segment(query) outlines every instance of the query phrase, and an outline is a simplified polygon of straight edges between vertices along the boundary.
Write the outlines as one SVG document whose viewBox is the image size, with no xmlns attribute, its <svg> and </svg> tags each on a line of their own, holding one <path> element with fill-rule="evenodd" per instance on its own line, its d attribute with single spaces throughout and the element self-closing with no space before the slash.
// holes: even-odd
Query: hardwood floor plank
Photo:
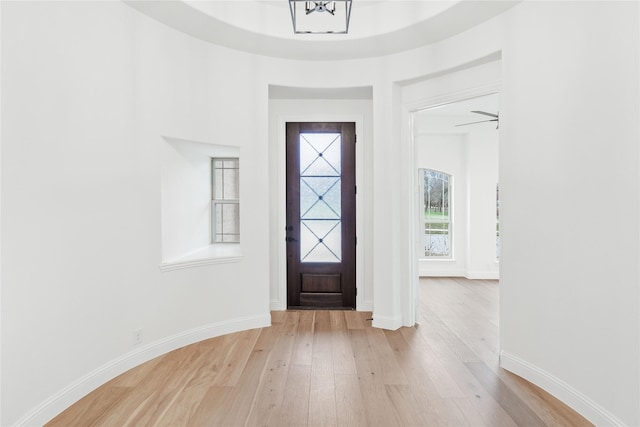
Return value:
<svg viewBox="0 0 640 427">
<path fill-rule="evenodd" d="M 462 411 L 455 401 L 455 399 L 443 398 L 432 401 L 433 415 L 436 419 L 438 424 L 437 425 L 449 427 L 460 427 L 464 426 L 473 427 L 482 427 L 482 423 L 480 419 L 474 416 L 470 416 Z M 495 426 L 487 426 L 491 427 Z"/>
<path fill-rule="evenodd" d="M 143 381 L 162 359 L 162 357 L 156 357 L 122 374 L 110 381 L 111 386 L 116 387 L 136 387 Z M 220 339 L 224 339 L 224 337 L 219 337 Z"/>
<path fill-rule="evenodd" d="M 337 411 L 335 393 L 335 386 L 334 369 L 332 353 L 332 339 L 330 314 L 327 310 L 316 311 L 315 322 L 314 347 L 312 362 L 310 388 L 308 425 L 313 426 L 337 426 Z"/>
<path fill-rule="evenodd" d="M 422 407 L 416 399 L 408 385 L 385 385 L 386 391 L 395 411 L 395 416 L 401 426 L 418 426 L 427 425 L 427 422 L 423 415 Z"/>
<path fill-rule="evenodd" d="M 154 391 L 154 399 L 149 400 L 141 409 L 138 413 L 139 417 L 135 421 L 131 420 L 131 425 L 139 425 L 143 424 L 152 425 L 157 425 L 160 420 L 164 419 L 167 412 L 173 407 L 184 391 L 191 379 L 201 367 L 205 359 L 205 353 L 200 346 L 195 346 L 192 352 L 181 348 L 177 356 L 181 359 L 172 375 L 164 383 L 162 388 Z"/>
<path fill-rule="evenodd" d="M 407 385 L 408 381 L 406 376 L 400 367 L 396 359 L 395 355 L 383 330 L 375 328 L 366 329 L 372 353 L 377 359 L 381 372 L 383 384 L 400 384 Z"/>
<path fill-rule="evenodd" d="M 160 361 L 139 384 L 136 388 L 136 393 L 131 393 L 130 397 L 121 401 L 114 405 L 110 411 L 106 411 L 91 424 L 95 426 L 120 426 L 133 425 L 147 422 L 153 414 L 153 410 L 158 406 L 167 392 L 175 381 L 174 372 L 176 373 L 186 351 L 182 348 L 171 352 L 163 356 Z"/>
<path fill-rule="evenodd" d="M 107 387 L 102 387 L 89 394 L 72 407 L 55 418 L 47 425 L 51 427 L 63 427 L 82 424 L 91 425 L 103 414 L 128 397 L 132 391 L 132 387 L 111 386 Z"/>
<path fill-rule="evenodd" d="M 214 425 L 227 425 L 231 426 L 244 425 L 256 397 L 257 390 L 271 351 L 280 333 L 281 323 L 273 322 L 271 327 L 262 329 L 253 349 L 250 349 L 250 355 L 235 386 L 230 388 L 230 392 L 226 398 L 224 405 L 224 412 L 220 422 Z"/>
<path fill-rule="evenodd" d="M 585 427 L 593 425 L 569 407 L 545 391 L 523 379 L 507 371 L 502 370 L 500 377 L 519 397 L 527 403 L 545 423 L 548 426 L 560 427 L 564 426 Z"/>
<path fill-rule="evenodd" d="M 330 314 L 331 329 L 332 345 L 332 353 L 334 369 L 334 374 L 357 374 L 353 351 L 347 330 L 345 315 L 345 311 L 332 311 Z"/>
<path fill-rule="evenodd" d="M 310 389 L 311 375 L 311 365 L 291 365 L 288 372 L 282 404 L 280 410 L 281 412 L 279 417 L 280 425 L 285 426 L 308 426 Z"/>
<path fill-rule="evenodd" d="M 251 353 L 249 349 L 253 348 L 261 332 L 260 328 L 237 333 L 229 346 L 227 354 L 223 363 L 225 368 L 215 379 L 213 385 L 220 386 L 232 386 L 236 385 L 239 378 L 243 371 Z"/>
<path fill-rule="evenodd" d="M 466 365 L 470 372 L 481 382 L 484 387 L 491 395 L 518 425 L 534 427 L 542 427 L 546 424 L 530 409 L 528 405 L 524 402 L 516 395 L 488 368 L 480 361 L 475 363 L 467 363 Z"/>
<path fill-rule="evenodd" d="M 86 396 L 51 421 L 48 426 L 74 427 L 109 426 L 233 427 L 238 426 L 428 426 L 481 427 L 592 426 L 589 422 L 549 394 L 498 366 L 498 283 L 494 281 L 474 281 L 457 278 L 439 278 L 420 281 L 422 321 L 419 326 L 389 332 L 371 327 L 369 312 L 339 311 L 273 311 L 271 327 L 241 332 L 210 339 L 176 350 L 143 364 L 116 378 Z"/>
<path fill-rule="evenodd" d="M 393 403 L 387 394 L 386 385 L 379 382 L 366 382 L 360 381 L 360 390 L 367 419 L 367 425 L 377 427 L 388 427 L 401 426 L 400 422 L 396 417 Z"/>
<path fill-rule="evenodd" d="M 367 331 L 363 329 L 355 329 L 349 331 L 349 335 L 354 353 L 354 358 L 356 366 L 356 371 L 359 381 L 364 382 L 376 382 L 383 385 L 382 369 L 377 357 L 375 357 L 372 346 L 369 341 Z"/>
<path fill-rule="evenodd" d="M 371 326 L 371 321 L 365 319 L 369 319 L 372 317 L 371 312 L 363 312 L 349 311 L 345 311 L 344 313 L 348 329 L 364 329 Z"/>
<path fill-rule="evenodd" d="M 490 427 L 517 427 L 515 421 L 505 412 L 503 408 L 491 398 L 475 397 L 470 397 L 466 398 L 454 398 L 453 401 L 464 415 L 464 416 L 471 425 L 480 425 Z"/>
<path fill-rule="evenodd" d="M 199 346 L 203 351 L 200 364 L 193 372 L 185 386 L 179 391 L 163 413 L 158 416 L 156 425 L 164 425 L 168 426 L 181 425 L 187 425 L 191 423 L 197 412 L 201 401 L 204 400 L 211 387 L 211 385 L 224 365 L 224 360 L 227 352 L 225 346 L 213 346 L 207 345 Z"/>
<path fill-rule="evenodd" d="M 300 311 L 300 317 L 298 327 L 296 334 L 294 348 L 291 363 L 297 365 L 306 365 L 311 366 L 313 351 L 314 332 L 315 322 L 315 311 L 309 310 Z"/>
<path fill-rule="evenodd" d="M 275 421 L 279 417 L 285 391 L 285 386 L 289 368 L 295 337 L 300 315 L 298 312 L 287 312 L 282 320 L 280 332 L 263 370 L 258 386 L 247 420 L 247 425 L 276 425 Z"/>
<path fill-rule="evenodd" d="M 367 419 L 357 376 L 357 374 L 335 374 L 336 405 L 336 411 L 338 426 L 350 427 L 367 426 Z"/>
<path fill-rule="evenodd" d="M 199 402 L 197 406 L 191 415 L 187 423 L 173 424 L 176 426 L 217 426 L 221 425 L 226 415 L 225 411 L 227 407 L 231 402 L 234 387 L 224 386 L 213 386 L 208 388 L 207 392 Z"/>
</svg>

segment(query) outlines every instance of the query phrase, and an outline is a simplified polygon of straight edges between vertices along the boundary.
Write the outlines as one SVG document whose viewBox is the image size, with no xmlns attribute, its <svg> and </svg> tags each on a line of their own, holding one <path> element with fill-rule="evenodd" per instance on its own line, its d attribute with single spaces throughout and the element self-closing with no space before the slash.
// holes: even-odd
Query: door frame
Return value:
<svg viewBox="0 0 640 427">
<path fill-rule="evenodd" d="M 407 267 L 410 272 L 410 281 L 404 301 L 403 313 L 408 320 L 408 324 L 421 323 L 419 284 L 418 254 L 420 250 L 419 231 L 422 226 L 418 221 L 418 209 L 419 203 L 418 184 L 416 180 L 417 162 L 415 154 L 415 141 L 414 114 L 444 105 L 501 92 L 501 81 L 499 80 L 461 90 L 449 92 L 439 95 L 425 98 L 412 102 L 402 103 L 401 110 L 401 140 L 404 147 L 403 169 L 410 172 L 404 176 L 412 189 L 411 197 L 407 204 L 410 208 L 411 215 L 408 240 L 411 254 Z M 503 140 L 499 136 L 499 141 Z"/>
<path fill-rule="evenodd" d="M 277 174 L 277 213 L 277 228 L 272 228 L 272 239 L 276 239 L 278 248 L 271 266 L 276 270 L 272 276 L 276 280 L 277 290 L 277 297 L 270 300 L 270 310 L 287 310 L 287 262 L 285 237 L 286 215 L 286 122 L 354 122 L 357 139 L 356 150 L 356 185 L 358 189 L 356 196 L 356 235 L 359 241 L 356 247 L 356 311 L 372 311 L 372 295 L 366 295 L 363 283 L 365 246 L 363 238 L 364 234 L 365 212 L 364 206 L 365 200 L 365 167 L 364 158 L 367 138 L 364 131 L 364 114 L 328 114 L 314 113 L 312 114 L 287 114 L 277 115 L 277 129 L 275 141 L 276 148 L 271 147 L 270 153 L 276 156 L 275 163 L 273 157 L 270 165 L 275 166 Z"/>
</svg>

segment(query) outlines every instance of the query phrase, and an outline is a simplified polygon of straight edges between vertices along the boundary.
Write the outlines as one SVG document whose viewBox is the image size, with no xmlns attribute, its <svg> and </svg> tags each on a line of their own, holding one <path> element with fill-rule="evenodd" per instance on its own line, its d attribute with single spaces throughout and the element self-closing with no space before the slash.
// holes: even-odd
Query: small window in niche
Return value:
<svg viewBox="0 0 640 427">
<path fill-rule="evenodd" d="M 212 243 L 240 243 L 239 193 L 239 158 L 212 158 L 212 199 L 211 206 L 212 228 Z"/>
</svg>

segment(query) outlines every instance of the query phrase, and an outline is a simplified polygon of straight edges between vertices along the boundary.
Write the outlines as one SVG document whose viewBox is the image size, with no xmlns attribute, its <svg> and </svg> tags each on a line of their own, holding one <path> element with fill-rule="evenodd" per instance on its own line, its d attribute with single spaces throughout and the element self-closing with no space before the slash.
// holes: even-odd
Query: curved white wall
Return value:
<svg viewBox="0 0 640 427">
<path fill-rule="evenodd" d="M 512 11 L 507 28 L 509 36 L 505 39 L 500 151 L 503 251 L 501 262 L 501 336 L 503 365 L 551 390 L 599 425 L 640 425 L 639 256 L 639 116 L 639 19 L 637 2 L 550 2 L 542 7 L 527 2 Z M 594 194 L 605 196 L 599 209 L 594 209 Z M 541 219 L 549 214 L 552 205 L 553 227 Z M 609 220 L 601 222 L 603 212 L 610 213 Z"/>
<path fill-rule="evenodd" d="M 639 158 L 638 153 L 638 8 L 636 3 L 588 2 L 522 3 L 504 15 L 457 36 L 423 48 L 383 58 L 330 62 L 272 59 L 210 45 L 165 27 L 121 3 L 101 2 L 33 3 L 2 3 L 2 417 L 0 424 L 43 422 L 91 388 L 121 370 L 170 348 L 220 333 L 269 323 L 270 238 L 269 216 L 253 215 L 270 209 L 268 84 L 298 87 L 373 87 L 373 137 L 369 155 L 376 174 L 371 179 L 370 245 L 374 324 L 391 328 L 413 323 L 410 312 L 412 190 L 412 151 L 403 132 L 401 82 L 458 68 L 502 50 L 503 71 L 500 176 L 503 187 L 502 329 L 503 364 L 558 394 L 596 423 L 639 424 L 640 353 L 638 247 Z M 161 259 L 160 143 L 163 136 L 239 147 L 242 160 L 242 259 L 238 262 L 160 273 Z M 611 196 L 617 217 L 604 243 L 615 251 L 589 251 L 584 232 L 596 215 L 586 208 L 586 182 Z M 548 227 L 536 220 L 529 195 L 552 197 L 562 228 L 553 253 L 548 253 Z M 132 331 L 143 327 L 146 347 L 132 346 Z M 610 186 L 592 176 L 595 166 L 616 185 Z M 533 179 L 533 166 L 543 167 L 544 179 Z M 466 89 L 463 82 L 442 92 Z"/>
<path fill-rule="evenodd" d="M 213 335 L 270 324 L 269 306 L 268 219 L 251 215 L 269 204 L 267 188 L 267 136 L 257 127 L 246 125 L 267 114 L 267 89 L 256 80 L 255 58 L 231 52 L 218 53 L 207 44 L 171 30 L 118 2 L 32 3 L 2 3 L 2 105 L 3 196 L 2 273 L 2 425 L 42 423 L 99 383 L 155 355 Z M 239 147 L 242 164 L 242 257 L 238 262 L 161 272 L 161 153 L 167 143 L 163 136 Z M 142 327 L 144 342 L 134 347 L 132 333 Z M 228 82 L 230 68 L 236 80 Z"/>
</svg>

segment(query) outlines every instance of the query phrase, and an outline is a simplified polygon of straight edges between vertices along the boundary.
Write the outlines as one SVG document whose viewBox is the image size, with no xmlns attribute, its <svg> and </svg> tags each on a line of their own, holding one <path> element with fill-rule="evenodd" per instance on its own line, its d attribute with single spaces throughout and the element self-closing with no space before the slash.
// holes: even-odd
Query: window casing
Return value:
<svg viewBox="0 0 640 427">
<path fill-rule="evenodd" d="M 500 207 L 499 188 L 499 184 L 496 184 L 496 260 L 500 260 L 501 248 L 500 223 Z"/>
<path fill-rule="evenodd" d="M 212 174 L 211 226 L 212 232 L 211 239 L 212 243 L 240 243 L 240 238 L 239 173 L 239 158 L 212 158 L 211 166 Z"/>
<path fill-rule="evenodd" d="M 424 257 L 437 259 L 452 258 L 452 220 L 451 209 L 452 179 L 451 175 L 438 171 L 429 169 L 421 169 L 420 173 L 423 189 L 422 193 L 421 216 L 424 227 L 423 243 L 424 251 Z"/>
</svg>

